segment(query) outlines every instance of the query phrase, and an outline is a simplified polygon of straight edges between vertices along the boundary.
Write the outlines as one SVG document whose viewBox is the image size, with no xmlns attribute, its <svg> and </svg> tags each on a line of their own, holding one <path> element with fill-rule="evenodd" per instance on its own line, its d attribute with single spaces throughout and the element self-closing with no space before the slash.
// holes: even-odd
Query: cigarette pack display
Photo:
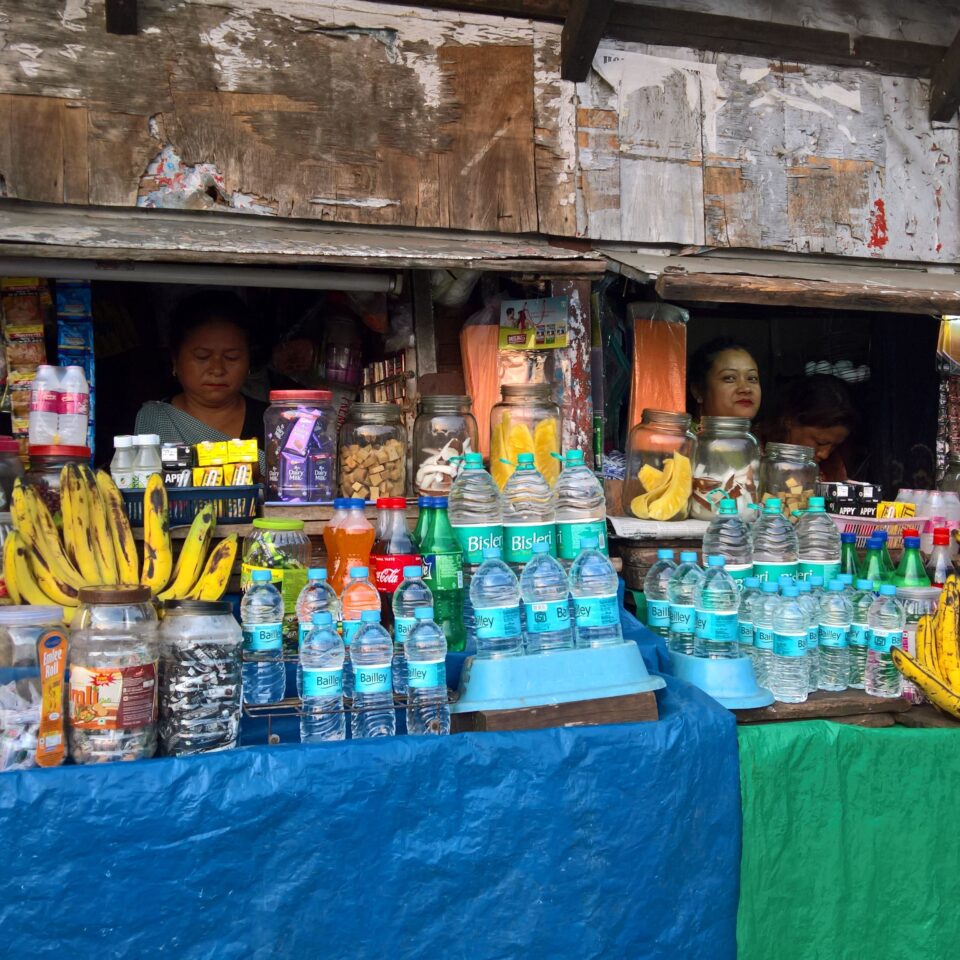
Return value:
<svg viewBox="0 0 960 960">
<path fill-rule="evenodd" d="M 195 464 L 194 449 L 189 445 L 173 443 L 163 443 L 161 449 L 161 461 L 165 469 L 178 469 L 192 468 Z"/>
</svg>

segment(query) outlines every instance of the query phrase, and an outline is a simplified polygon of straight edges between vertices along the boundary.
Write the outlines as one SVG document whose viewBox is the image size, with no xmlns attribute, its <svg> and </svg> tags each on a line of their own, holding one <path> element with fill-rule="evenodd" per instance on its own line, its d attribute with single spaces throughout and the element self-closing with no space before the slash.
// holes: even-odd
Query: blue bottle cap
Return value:
<svg viewBox="0 0 960 960">
<path fill-rule="evenodd" d="M 580 537 L 580 550 L 597 549 L 599 545 L 599 539 L 595 536 L 589 535 Z"/>
<path fill-rule="evenodd" d="M 807 594 L 812 593 L 813 589 L 812 585 L 807 581 L 799 581 L 794 584 L 789 584 L 792 586 L 796 586 L 800 593 L 801 594 Z"/>
<path fill-rule="evenodd" d="M 669 549 L 661 549 L 663 548 L 657 550 L 657 560 L 674 560 L 674 551 Z"/>
<path fill-rule="evenodd" d="M 417 501 L 418 509 L 422 510 L 427 507 L 428 503 L 431 498 L 424 496 L 419 496 Z"/>
<path fill-rule="evenodd" d="M 824 582 L 823 577 L 819 576 L 812 576 L 808 579 L 810 583 L 813 588 L 822 588 Z"/>
<path fill-rule="evenodd" d="M 681 563 L 696 563 L 698 558 L 697 553 L 692 551 L 685 551 L 680 554 Z"/>
<path fill-rule="evenodd" d="M 745 588 L 750 589 L 759 589 L 761 582 L 758 577 L 747 577 L 744 581 Z"/>
<path fill-rule="evenodd" d="M 448 507 L 448 497 L 434 497 L 432 506 L 436 509 L 441 509 L 446 510 Z"/>
<path fill-rule="evenodd" d="M 838 574 L 835 579 L 841 582 L 845 586 L 849 586 L 853 584 L 854 580 L 853 575 L 849 574 Z"/>
<path fill-rule="evenodd" d="M 873 591 L 873 581 L 865 579 L 858 579 L 856 582 L 856 587 L 858 591 Z"/>
<path fill-rule="evenodd" d="M 319 611 L 312 615 L 312 624 L 321 626 L 333 624 L 333 617 L 328 611 Z"/>
<path fill-rule="evenodd" d="M 879 591 L 880 596 L 885 596 L 896 597 L 896 586 L 892 584 L 882 584 Z"/>
<path fill-rule="evenodd" d="M 348 505 L 349 502 L 347 498 L 334 498 L 333 505 L 334 509 L 345 509 Z"/>
<path fill-rule="evenodd" d="M 481 453 L 471 453 L 466 454 L 464 459 L 465 465 L 465 469 L 478 470 L 483 468 L 483 459 Z"/>
<path fill-rule="evenodd" d="M 307 575 L 309 580 L 327 580 L 327 572 L 326 568 L 308 568 Z"/>
<path fill-rule="evenodd" d="M 367 567 L 359 566 L 351 569 L 349 574 L 351 579 L 367 579 L 369 575 L 369 570 Z"/>
<path fill-rule="evenodd" d="M 254 582 L 268 582 L 272 580 L 272 574 L 270 570 L 253 570 L 251 574 L 251 580 Z"/>
<path fill-rule="evenodd" d="M 877 530 L 873 535 L 873 537 L 885 543 L 888 541 L 888 532 L 883 530 Z"/>
<path fill-rule="evenodd" d="M 920 545 L 920 537 L 906 537 L 903 539 L 904 549 L 919 549 Z"/>
<path fill-rule="evenodd" d="M 714 555 L 708 557 L 707 562 L 708 567 L 713 567 L 715 568 L 724 566 L 726 562 L 725 557 Z"/>
<path fill-rule="evenodd" d="M 845 588 L 843 582 L 838 579 L 834 579 L 829 583 L 828 590 L 830 592 L 843 592 Z"/>
<path fill-rule="evenodd" d="M 568 465 L 580 465 L 584 463 L 584 453 L 580 450 L 570 450 L 566 456 L 566 461 Z"/>
<path fill-rule="evenodd" d="M 420 578 L 423 572 L 422 567 L 418 565 L 411 565 L 403 567 L 403 576 L 405 579 Z"/>
<path fill-rule="evenodd" d="M 762 592 L 768 594 L 775 594 L 779 592 L 779 588 L 778 584 L 768 581 L 762 583 Z"/>
<path fill-rule="evenodd" d="M 783 588 L 782 594 L 784 598 L 795 598 L 799 596 L 799 589 L 794 586 L 787 586 Z"/>
<path fill-rule="evenodd" d="M 502 550 L 498 547 L 493 546 L 484 548 L 482 554 L 484 560 L 499 559 L 502 557 Z"/>
<path fill-rule="evenodd" d="M 778 581 L 781 586 L 789 585 L 793 585 L 794 581 L 794 578 L 787 574 L 783 574 L 779 576 Z"/>
<path fill-rule="evenodd" d="M 377 610 L 365 610 L 361 612 L 361 623 L 367 623 L 374 622 L 379 623 L 381 619 L 381 611 Z"/>
<path fill-rule="evenodd" d="M 842 532 L 841 535 L 841 543 L 856 543 L 856 534 L 852 532 Z"/>
<path fill-rule="evenodd" d="M 812 513 L 816 513 L 825 512 L 825 497 L 809 497 L 808 503 L 807 512 Z"/>
<path fill-rule="evenodd" d="M 763 512 L 768 514 L 777 513 L 781 513 L 782 509 L 782 504 L 780 498 L 770 498 L 764 502 L 763 508 Z"/>
<path fill-rule="evenodd" d="M 517 456 L 517 463 L 518 467 L 533 467 L 534 463 L 534 455 L 530 453 L 522 453 Z"/>
<path fill-rule="evenodd" d="M 550 552 L 550 545 L 547 541 L 543 540 L 533 544 L 532 552 L 535 554 L 545 554 Z"/>
<path fill-rule="evenodd" d="M 434 615 L 434 607 L 418 607 L 414 612 L 414 616 L 417 621 L 432 620 Z"/>
<path fill-rule="evenodd" d="M 876 549 L 880 549 L 883 541 L 876 535 L 871 535 L 868 540 L 866 546 L 866 550 Z"/>
</svg>

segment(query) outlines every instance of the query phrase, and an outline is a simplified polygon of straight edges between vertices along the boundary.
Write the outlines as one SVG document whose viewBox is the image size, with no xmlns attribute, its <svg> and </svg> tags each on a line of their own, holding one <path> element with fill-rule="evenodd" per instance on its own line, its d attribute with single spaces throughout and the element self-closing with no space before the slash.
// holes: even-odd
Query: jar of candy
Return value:
<svg viewBox="0 0 960 960">
<path fill-rule="evenodd" d="M 252 532 L 244 538 L 241 571 L 241 588 L 245 591 L 251 582 L 252 572 L 257 568 L 271 571 L 272 580 L 282 595 L 284 604 L 284 654 L 295 656 L 298 651 L 298 622 L 296 612 L 296 601 L 307 580 L 307 570 L 310 565 L 311 547 L 309 538 L 304 532 L 303 520 L 258 518 L 254 520 Z"/>
<path fill-rule="evenodd" d="M 912 657 L 917 658 L 917 645 L 916 640 L 918 624 L 921 616 L 935 614 L 941 591 L 940 587 L 929 587 L 911 588 L 897 587 L 896 596 L 903 606 L 906 618 L 903 634 L 902 649 Z M 903 697 L 914 704 L 926 702 L 926 696 L 911 682 L 903 680 Z"/>
<path fill-rule="evenodd" d="M 626 468 L 623 496 L 624 507 L 634 517 L 659 521 L 682 520 L 688 518 L 692 484 L 693 464 L 696 454 L 697 441 L 690 430 L 691 418 L 685 413 L 651 409 L 643 409 L 640 423 L 633 427 L 628 438 Z"/>
<path fill-rule="evenodd" d="M 752 520 L 756 511 L 749 508 L 757 502 L 760 457 L 758 440 L 750 433 L 750 421 L 746 418 L 718 416 L 704 416 L 700 422 L 693 473 L 690 513 L 693 518 L 710 521 L 718 514 L 720 501 L 726 498 L 736 500 L 741 519 Z"/>
<path fill-rule="evenodd" d="M 491 440 L 490 451 L 490 472 L 502 489 L 516 468 L 517 458 L 521 453 L 533 454 L 536 468 L 552 487 L 560 475 L 560 462 L 553 454 L 561 455 L 560 409 L 552 398 L 552 390 L 550 384 L 507 385 L 501 387 L 501 401 L 492 408 L 490 419 Z"/>
<path fill-rule="evenodd" d="M 264 416 L 268 499 L 298 503 L 332 501 L 335 491 L 336 419 L 332 402 L 332 392 L 325 390 L 285 390 L 270 392 L 270 404 Z"/>
<path fill-rule="evenodd" d="M 471 411 L 472 401 L 469 396 L 425 396 L 420 399 L 418 415 L 415 422 L 413 443 L 414 457 L 414 482 L 416 493 L 421 496 L 446 496 L 461 468 L 463 455 L 478 450 L 478 430 L 476 421 Z"/>
<path fill-rule="evenodd" d="M 806 510 L 809 498 L 814 495 L 819 477 L 819 468 L 815 459 L 815 451 L 811 447 L 782 443 L 767 443 L 760 465 L 760 495 L 763 502 L 771 498 L 778 498 L 782 501 L 786 515 L 791 516 L 796 511 Z"/>
<path fill-rule="evenodd" d="M 164 755 L 173 756 L 208 752 L 236 747 L 239 734 L 242 682 L 241 669 L 242 634 L 228 601 L 175 600 L 164 603 L 164 618 L 159 630 L 160 656 L 159 733 L 161 751 Z"/>
<path fill-rule="evenodd" d="M 89 464 L 91 453 L 89 447 L 54 445 L 29 446 L 30 469 L 25 478 L 30 484 L 34 486 L 46 504 L 54 518 L 59 522 L 60 518 L 60 482 L 62 468 L 69 463 L 81 464 L 85 463 Z"/>
<path fill-rule="evenodd" d="M 70 630 L 68 656 L 70 677 L 68 699 L 70 757 L 80 764 L 149 758 L 156 750 L 158 667 L 157 618 L 148 587 L 128 585 L 82 587 L 79 592 L 79 605 Z"/>
<path fill-rule="evenodd" d="M 16 479 L 24 475 L 23 463 L 19 455 L 19 444 L 14 438 L 6 436 L 0 436 L 0 513 L 9 511 L 12 498 L 12 490 Z"/>
<path fill-rule="evenodd" d="M 399 405 L 390 403 L 353 403 L 341 429 L 339 460 L 341 496 L 372 501 L 382 498 L 405 497 L 407 436 Z"/>
</svg>

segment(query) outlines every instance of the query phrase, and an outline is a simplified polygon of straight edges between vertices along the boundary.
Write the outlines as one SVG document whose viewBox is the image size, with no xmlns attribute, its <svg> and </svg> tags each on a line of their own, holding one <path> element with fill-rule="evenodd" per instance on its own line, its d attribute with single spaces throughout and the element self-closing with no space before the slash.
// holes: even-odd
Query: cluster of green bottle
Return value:
<svg viewBox="0 0 960 960">
<path fill-rule="evenodd" d="M 841 559 L 841 572 L 855 572 L 859 579 L 873 581 L 875 591 L 884 583 L 906 588 L 927 587 L 931 585 L 920 551 L 920 537 L 904 536 L 904 547 L 899 565 L 894 567 L 887 546 L 887 537 L 885 533 L 873 535 L 868 541 L 864 559 L 855 568 L 851 569 L 858 561 L 853 535 L 844 535 Z"/>
</svg>

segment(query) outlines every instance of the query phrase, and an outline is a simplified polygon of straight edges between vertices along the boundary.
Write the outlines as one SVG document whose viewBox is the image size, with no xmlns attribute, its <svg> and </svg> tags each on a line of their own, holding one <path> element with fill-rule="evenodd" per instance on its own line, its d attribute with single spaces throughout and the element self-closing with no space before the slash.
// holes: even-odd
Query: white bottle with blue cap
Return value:
<svg viewBox="0 0 960 960">
<path fill-rule="evenodd" d="M 694 656 L 713 659 L 732 659 L 739 656 L 739 590 L 736 582 L 725 569 L 726 559 L 722 556 L 712 555 L 707 557 L 707 570 L 694 592 L 695 621 Z"/>
<path fill-rule="evenodd" d="M 704 572 L 697 562 L 697 554 L 693 551 L 683 551 L 680 556 L 680 561 L 668 582 L 668 594 L 670 606 L 670 630 L 668 646 L 671 651 L 688 655 L 694 655 L 694 637 L 696 622 L 694 600 L 695 591 L 704 577 Z"/>
<path fill-rule="evenodd" d="M 334 623 L 338 623 L 340 618 L 340 606 L 339 599 L 329 583 L 326 568 L 309 568 L 307 572 L 307 582 L 297 598 L 295 609 L 298 621 L 298 650 L 302 645 L 305 638 L 312 628 L 314 614 L 321 612 L 330 613 Z M 297 686 L 298 696 L 302 696 L 302 673 L 298 663 L 297 676 Z"/>
<path fill-rule="evenodd" d="M 668 639 L 670 631 L 670 607 L 668 591 L 668 583 L 677 565 L 674 559 L 674 551 L 669 549 L 658 549 L 656 562 L 651 566 L 644 580 L 644 594 L 646 606 L 646 624 L 649 630 L 664 639 Z"/>
<path fill-rule="evenodd" d="M 283 660 L 283 601 L 279 590 L 273 585 L 271 570 L 255 569 L 251 575 L 251 581 L 241 601 L 241 622 L 243 639 L 242 664 L 243 699 L 246 704 L 269 704 L 283 699 L 285 692 L 285 668 Z"/>
<path fill-rule="evenodd" d="M 867 694 L 878 697 L 891 698 L 900 697 L 902 690 L 902 677 L 892 660 L 892 650 L 894 646 L 902 647 L 902 636 L 905 623 L 904 605 L 896 598 L 896 586 L 884 583 L 880 588 L 879 595 L 873 602 L 869 611 L 870 638 L 867 658 L 865 687 Z"/>
<path fill-rule="evenodd" d="M 551 554 L 552 545 L 540 540 L 533 547 L 533 557 L 524 569 L 520 581 L 521 596 L 524 604 L 526 639 L 526 650 L 528 654 L 543 653 L 574 648 L 574 638 L 570 615 L 569 581 L 561 565 Z"/>
<path fill-rule="evenodd" d="M 310 629 L 300 645 L 299 656 L 301 691 L 301 711 L 300 715 L 301 743 L 345 740 L 345 714 L 343 710 L 343 682 L 344 646 L 331 613 L 321 610 L 313 615 Z"/>
<path fill-rule="evenodd" d="M 396 734 L 396 718 L 393 699 L 392 668 L 393 643 L 389 633 L 380 624 L 380 610 L 364 610 L 361 615 L 359 629 L 353 637 L 350 646 L 350 654 L 353 668 L 354 686 L 351 731 L 353 739 L 389 736 Z"/>
<path fill-rule="evenodd" d="M 622 643 L 623 639 L 620 622 L 618 592 L 618 577 L 608 557 L 600 551 L 598 538 L 592 534 L 582 533 L 579 542 L 581 549 L 570 570 L 570 589 L 574 612 L 575 642 L 577 647 L 594 647 Z"/>
<path fill-rule="evenodd" d="M 433 620 L 433 607 L 420 607 L 415 612 L 416 623 L 406 640 L 404 648 L 408 681 L 408 687 L 406 716 L 407 732 L 412 735 L 446 735 L 450 733 L 450 713 L 446 681 L 445 660 L 447 652 L 447 644 L 443 631 Z"/>
<path fill-rule="evenodd" d="M 393 680 L 394 692 L 401 696 L 407 695 L 406 670 L 403 651 L 405 640 L 416 623 L 415 612 L 420 607 L 433 607 L 433 597 L 430 589 L 423 580 L 423 570 L 421 565 L 411 565 L 403 568 L 403 580 L 392 596 L 392 606 L 394 626 Z"/>
<path fill-rule="evenodd" d="M 502 559 L 502 550 L 498 547 L 488 547 L 483 550 L 483 562 L 474 574 L 470 588 L 470 596 L 476 627 L 476 656 L 480 659 L 522 655 L 523 651 L 523 634 L 520 609 L 520 588 L 516 575 Z"/>
<path fill-rule="evenodd" d="M 754 624 L 754 641 L 753 658 L 755 675 L 758 685 L 769 688 L 774 651 L 775 628 L 777 621 L 777 611 L 780 601 L 778 584 L 774 582 L 761 582 L 761 596 L 753 601 L 752 609 Z"/>
<path fill-rule="evenodd" d="M 778 701 L 790 703 L 801 703 L 807 700 L 809 693 L 810 660 L 807 654 L 809 622 L 807 612 L 799 600 L 799 589 L 794 586 L 787 586 L 782 590 L 782 595 L 774 613 L 774 648 L 768 687 Z"/>
</svg>

